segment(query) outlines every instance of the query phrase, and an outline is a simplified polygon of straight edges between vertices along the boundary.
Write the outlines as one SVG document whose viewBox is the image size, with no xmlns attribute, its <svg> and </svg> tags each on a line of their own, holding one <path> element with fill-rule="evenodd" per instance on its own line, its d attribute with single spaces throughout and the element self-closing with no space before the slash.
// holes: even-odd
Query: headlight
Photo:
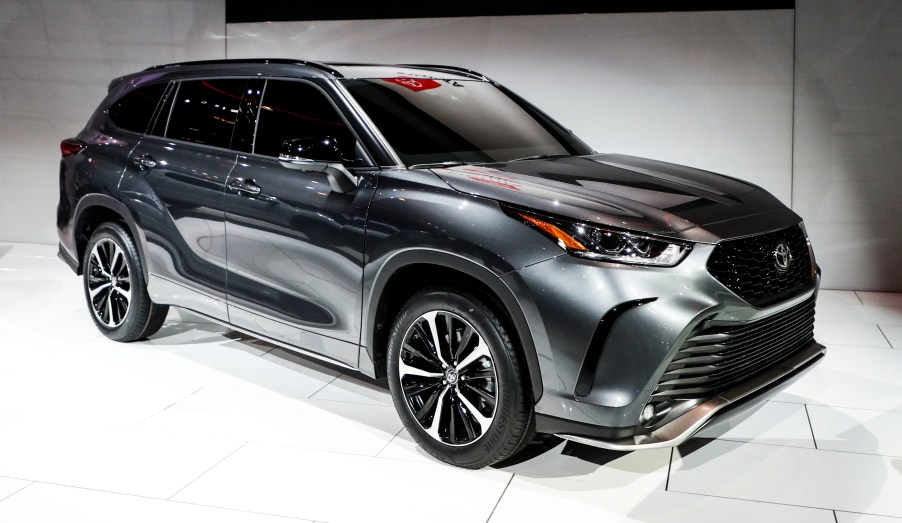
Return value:
<svg viewBox="0 0 902 523">
<path fill-rule="evenodd" d="M 553 240 L 562 248 L 571 254 L 586 258 L 620 263 L 670 267 L 678 264 L 691 249 L 691 244 L 679 242 L 582 223 L 568 221 L 510 208 L 505 208 L 509 215 L 540 231 Z"/>
</svg>

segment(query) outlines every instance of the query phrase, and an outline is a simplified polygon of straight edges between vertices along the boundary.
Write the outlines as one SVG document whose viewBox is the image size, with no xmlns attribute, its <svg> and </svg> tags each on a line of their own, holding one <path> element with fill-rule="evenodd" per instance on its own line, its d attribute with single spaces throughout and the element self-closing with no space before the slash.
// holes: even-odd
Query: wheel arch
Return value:
<svg viewBox="0 0 902 523">
<path fill-rule="evenodd" d="M 80 199 L 76 208 L 73 232 L 77 267 L 75 272 L 81 276 L 83 269 L 83 262 L 84 252 L 91 235 L 96 228 L 103 223 L 112 221 L 124 224 L 134 239 L 139 253 L 143 275 L 146 281 L 148 274 L 146 259 L 146 240 L 142 230 L 138 225 L 128 208 L 121 202 L 110 196 L 102 194 L 89 194 Z"/>
<path fill-rule="evenodd" d="M 523 355 L 534 401 L 538 402 L 542 395 L 543 389 L 536 347 L 525 314 L 513 293 L 498 276 L 483 266 L 466 258 L 448 252 L 429 249 L 410 249 L 398 253 L 382 264 L 372 283 L 369 293 L 365 295 L 362 341 L 374 366 L 375 375 L 380 378 L 386 374 L 386 354 L 387 342 L 392 323 L 403 304 L 415 293 L 425 288 L 446 284 L 474 292 L 479 297 L 490 302 L 494 309 L 502 314 L 502 319 Z M 422 284 L 419 275 L 429 275 L 429 284 Z"/>
</svg>

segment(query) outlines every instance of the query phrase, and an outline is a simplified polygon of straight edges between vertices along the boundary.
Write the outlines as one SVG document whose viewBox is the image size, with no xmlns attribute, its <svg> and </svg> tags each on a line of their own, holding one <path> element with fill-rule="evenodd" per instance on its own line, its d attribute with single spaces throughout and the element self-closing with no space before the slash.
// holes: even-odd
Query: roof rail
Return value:
<svg viewBox="0 0 902 523">
<path fill-rule="evenodd" d="M 240 64 L 272 64 L 295 65 L 301 65 L 313 67 L 320 69 L 336 77 L 342 77 L 340 72 L 327 64 L 311 61 L 294 59 L 274 58 L 249 58 L 245 59 L 226 59 L 204 60 L 190 61 L 162 64 L 149 67 L 144 70 L 147 71 L 163 69 L 173 67 L 177 67 L 199 65 L 217 65 Z"/>
<path fill-rule="evenodd" d="M 406 67 L 410 67 L 428 69 L 438 70 L 455 73 L 486 81 L 492 81 L 487 76 L 467 68 L 445 65 L 423 64 L 399 64 Z"/>
</svg>

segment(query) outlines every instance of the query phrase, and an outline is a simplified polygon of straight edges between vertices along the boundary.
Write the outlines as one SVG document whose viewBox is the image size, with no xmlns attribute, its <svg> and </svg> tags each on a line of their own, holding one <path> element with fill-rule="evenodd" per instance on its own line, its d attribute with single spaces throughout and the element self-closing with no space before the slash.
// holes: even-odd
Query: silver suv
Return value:
<svg viewBox="0 0 902 523">
<path fill-rule="evenodd" d="M 269 341 L 388 382 L 399 415 L 416 442 L 437 458 L 462 467 L 479 468 L 502 461 L 520 451 L 538 431 L 605 448 L 626 449 L 680 444 L 714 419 L 749 408 L 825 352 L 812 336 L 819 272 L 801 218 L 758 186 L 709 172 L 636 157 L 598 153 L 533 105 L 481 74 L 456 67 L 424 65 L 327 64 L 292 60 L 232 60 L 161 65 L 111 81 L 108 95 L 79 135 L 62 142 L 58 220 L 61 258 L 83 277 L 87 308 L 99 330 L 116 341 L 142 340 L 158 331 L 172 305 Z"/>
</svg>

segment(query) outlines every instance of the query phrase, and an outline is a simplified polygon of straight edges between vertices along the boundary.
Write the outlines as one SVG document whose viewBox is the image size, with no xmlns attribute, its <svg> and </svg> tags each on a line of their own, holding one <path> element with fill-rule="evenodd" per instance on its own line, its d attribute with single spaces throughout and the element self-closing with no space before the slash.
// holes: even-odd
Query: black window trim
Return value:
<svg viewBox="0 0 902 523">
<path fill-rule="evenodd" d="M 357 169 L 371 170 L 378 167 L 371 153 L 357 131 L 351 120 L 342 108 L 323 87 L 306 78 L 258 75 L 254 76 L 239 75 L 209 76 L 204 75 L 164 80 L 172 86 L 171 95 L 177 98 L 182 82 L 189 81 L 218 80 L 264 80 L 260 98 L 262 102 L 269 80 L 303 82 L 311 85 L 318 90 L 325 96 L 352 133 L 364 154 L 367 165 L 356 166 L 347 168 L 352 170 Z M 169 114 L 166 115 L 166 124 L 163 137 L 149 132 L 155 125 L 158 118 L 163 117 L 161 103 L 167 94 L 165 90 L 156 109 L 155 114 L 144 133 L 139 136 L 181 144 L 187 144 L 217 151 L 225 151 L 232 154 L 279 161 L 277 157 L 242 151 L 232 148 L 235 137 L 233 133 L 227 148 L 172 138 L 165 136 L 168 132 L 169 124 L 175 104 L 170 105 Z M 260 104 L 258 104 L 253 130 L 253 142 L 252 151 L 255 146 L 259 118 Z M 137 133 L 116 126 L 116 128 L 133 134 Z"/>
</svg>

